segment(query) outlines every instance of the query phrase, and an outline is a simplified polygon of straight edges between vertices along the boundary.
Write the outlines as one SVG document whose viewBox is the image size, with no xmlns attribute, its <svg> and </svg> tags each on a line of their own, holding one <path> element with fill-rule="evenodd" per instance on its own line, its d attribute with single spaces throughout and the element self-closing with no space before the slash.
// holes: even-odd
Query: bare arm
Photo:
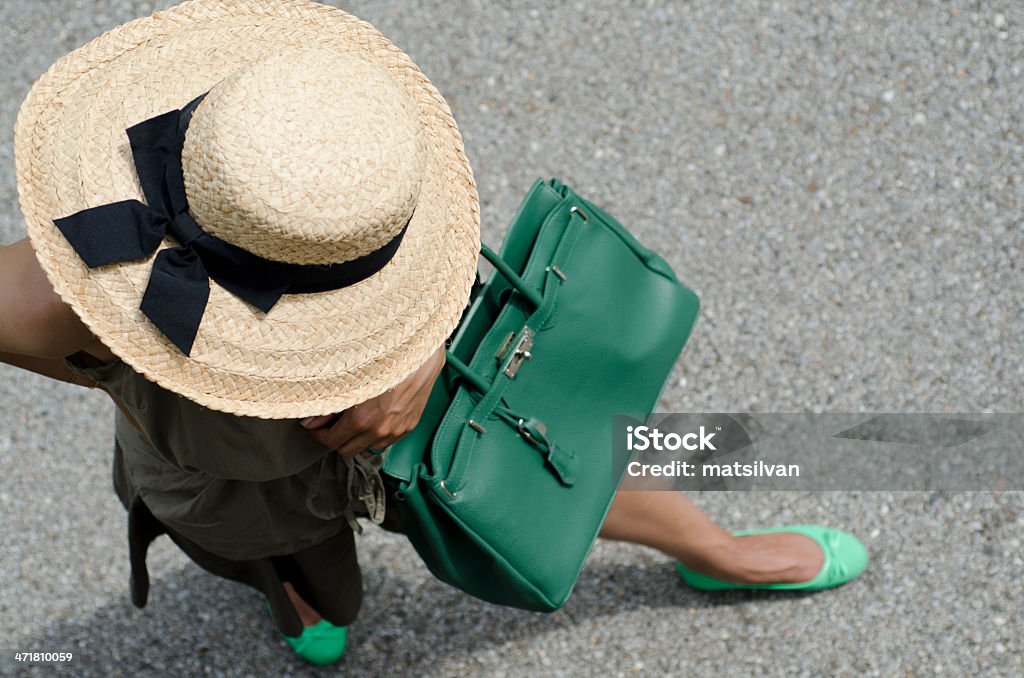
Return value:
<svg viewBox="0 0 1024 678">
<path fill-rule="evenodd" d="M 62 358 L 45 358 L 21 354 L 0 352 L 0 361 L 53 379 L 87 387 L 95 387 L 95 382 L 71 371 Z"/>
<path fill-rule="evenodd" d="M 97 347 L 102 354 L 102 347 L 70 308 L 56 294 L 38 263 L 27 239 L 23 239 L 10 245 L 0 246 L 0 353 L 45 358 L 58 358 Z"/>
</svg>

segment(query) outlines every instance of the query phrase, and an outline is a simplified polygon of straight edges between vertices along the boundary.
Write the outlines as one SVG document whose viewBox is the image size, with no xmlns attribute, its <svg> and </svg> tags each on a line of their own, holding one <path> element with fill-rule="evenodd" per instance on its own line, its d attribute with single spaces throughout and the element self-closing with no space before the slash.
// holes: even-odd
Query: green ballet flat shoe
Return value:
<svg viewBox="0 0 1024 678">
<path fill-rule="evenodd" d="M 315 625 L 304 628 L 303 633 L 298 637 L 283 636 L 287 642 L 298 655 L 315 665 L 327 665 L 335 663 L 341 659 L 345 650 L 347 638 L 347 627 L 333 625 L 324 618 Z"/>
<path fill-rule="evenodd" d="M 768 533 L 792 532 L 804 535 L 814 540 L 824 552 L 823 566 L 816 577 L 804 582 L 795 582 L 760 584 L 737 584 L 714 578 L 689 569 L 677 562 L 676 567 L 685 584 L 700 590 L 712 591 L 742 589 L 818 591 L 836 587 L 851 581 L 862 573 L 868 563 L 868 553 L 864 545 L 854 536 L 843 531 L 818 525 L 792 525 L 776 528 L 735 531 L 733 535 L 740 536 Z"/>
</svg>

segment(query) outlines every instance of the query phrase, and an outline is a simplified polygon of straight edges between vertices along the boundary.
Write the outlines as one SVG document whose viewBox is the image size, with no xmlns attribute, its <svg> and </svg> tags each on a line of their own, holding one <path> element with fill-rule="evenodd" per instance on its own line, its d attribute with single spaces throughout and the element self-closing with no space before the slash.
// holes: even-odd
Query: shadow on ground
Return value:
<svg viewBox="0 0 1024 678">
<path fill-rule="evenodd" d="M 365 597 L 361 616 L 350 632 L 348 654 L 335 668 L 315 669 L 293 656 L 270 621 L 259 594 L 243 586 L 213 577 L 191 564 L 153 582 L 148 607 L 142 611 L 132 607 L 126 595 L 86 615 L 54 623 L 42 633 L 24 638 L 20 646 L 75 652 L 77 657 L 65 675 L 102 676 L 191 675 L 226 672 L 232 675 L 343 675 L 432 674 L 444 660 L 516 644 L 588 620 L 644 609 L 671 608 L 687 624 L 692 610 L 735 604 L 753 599 L 794 601 L 794 594 L 740 591 L 708 595 L 683 587 L 670 563 L 654 565 L 588 565 L 568 605 L 552 614 L 525 612 L 482 603 L 428 576 L 409 583 L 380 569 L 365 571 Z M 54 675 L 52 665 L 22 669 L 24 675 Z"/>
</svg>

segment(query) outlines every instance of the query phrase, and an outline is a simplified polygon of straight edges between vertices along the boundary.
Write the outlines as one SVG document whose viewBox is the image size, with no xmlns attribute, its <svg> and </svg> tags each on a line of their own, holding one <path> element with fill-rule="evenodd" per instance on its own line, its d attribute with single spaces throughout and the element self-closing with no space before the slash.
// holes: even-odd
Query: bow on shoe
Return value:
<svg viewBox="0 0 1024 678">
<path fill-rule="evenodd" d="M 844 581 L 848 580 L 849 571 L 847 565 L 842 558 L 837 556 L 841 547 L 841 535 L 831 530 L 826 530 L 822 537 L 826 551 L 831 561 L 830 566 L 829 577 L 831 581 Z"/>
<path fill-rule="evenodd" d="M 408 222 L 390 242 L 363 257 L 333 265 L 297 265 L 265 259 L 203 231 L 189 214 L 181 164 L 181 154 L 186 132 L 192 114 L 205 95 L 201 95 L 180 110 L 170 111 L 127 129 L 137 174 L 148 205 L 136 200 L 126 200 L 84 210 L 53 221 L 89 268 L 150 257 L 168 235 L 178 242 L 178 246 L 162 250 L 156 255 L 140 309 L 182 353 L 189 356 L 209 298 L 210 279 L 266 314 L 283 294 L 333 290 L 359 282 L 380 270 L 393 258 L 407 229 Z"/>
</svg>

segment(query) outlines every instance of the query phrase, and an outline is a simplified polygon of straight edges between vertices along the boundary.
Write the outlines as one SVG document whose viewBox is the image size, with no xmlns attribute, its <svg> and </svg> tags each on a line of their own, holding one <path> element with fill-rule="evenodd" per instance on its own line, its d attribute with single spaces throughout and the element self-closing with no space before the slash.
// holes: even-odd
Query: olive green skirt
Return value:
<svg viewBox="0 0 1024 678">
<path fill-rule="evenodd" d="M 362 578 L 357 557 L 353 530 L 344 518 L 339 518 L 339 530 L 336 535 L 312 546 L 288 554 L 241 560 L 229 559 L 210 552 L 163 523 L 152 514 L 131 482 L 120 445 L 115 442 L 113 466 L 113 482 L 116 493 L 128 512 L 128 530 L 131 600 L 140 609 L 147 604 L 149 585 L 146 557 L 149 545 L 159 536 L 166 535 L 195 563 L 210 573 L 254 588 L 265 595 L 277 626 L 286 635 L 294 637 L 302 634 L 303 626 L 282 585 L 290 582 L 299 595 L 331 623 L 340 626 L 348 626 L 356 619 L 362 602 Z M 382 527 L 400 533 L 400 524 L 394 511 L 386 509 Z M 387 506 L 393 507 L 393 500 L 388 496 Z"/>
</svg>

